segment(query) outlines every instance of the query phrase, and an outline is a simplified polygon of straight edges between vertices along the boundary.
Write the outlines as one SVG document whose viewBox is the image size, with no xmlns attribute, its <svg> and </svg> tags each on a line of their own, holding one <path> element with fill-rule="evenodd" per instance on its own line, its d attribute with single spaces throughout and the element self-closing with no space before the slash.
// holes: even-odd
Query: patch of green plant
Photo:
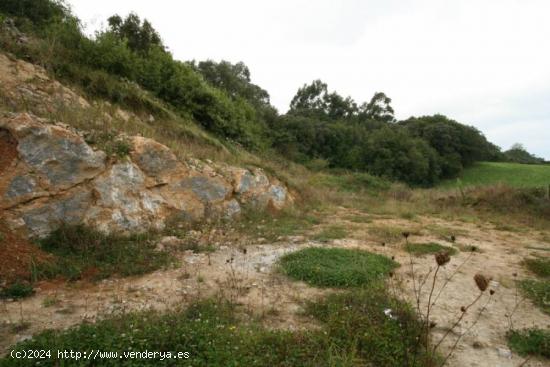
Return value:
<svg viewBox="0 0 550 367">
<path fill-rule="evenodd" d="M 65 225 L 38 242 L 42 249 L 56 256 L 54 261 L 35 265 L 33 272 L 34 280 L 57 277 L 64 277 L 71 280 L 79 279 L 85 276 L 95 279 L 101 279 L 114 275 L 127 276 L 147 273 L 169 265 L 173 259 L 167 251 L 157 251 L 155 241 L 156 235 L 149 233 L 129 235 L 106 234 L 81 225 L 73 226 Z"/>
<path fill-rule="evenodd" d="M 427 366 L 431 365 L 422 351 L 422 344 L 426 339 L 425 330 L 415 313 L 409 305 L 390 296 L 385 283 L 381 281 L 374 281 L 362 288 L 342 293 L 332 294 L 319 301 L 309 302 L 305 312 L 322 322 L 323 330 L 333 343 L 344 350 L 354 350 L 356 357 L 368 363 L 351 365 L 394 366 Z"/>
<path fill-rule="evenodd" d="M 60 302 L 61 301 L 57 298 L 52 296 L 46 296 L 42 302 L 42 305 L 47 308 L 50 307 L 58 305 Z"/>
<path fill-rule="evenodd" d="M 257 238 L 264 238 L 269 241 L 275 241 L 280 237 L 304 234 L 308 230 L 315 225 L 321 223 L 316 216 L 292 209 L 284 210 L 278 213 L 272 214 L 262 211 L 251 209 L 244 209 L 239 224 L 241 231 Z"/>
<path fill-rule="evenodd" d="M 368 227 L 368 232 L 373 235 L 384 241 L 391 242 L 395 242 L 399 240 L 403 239 L 403 233 L 407 232 L 411 235 L 418 235 L 422 232 L 417 228 L 404 227 L 400 227 L 388 225 L 382 225 L 376 224 Z"/>
<path fill-rule="evenodd" d="M 508 344 L 512 350 L 523 356 L 529 355 L 550 358 L 550 330 L 545 330 L 537 328 L 529 328 L 531 329 L 513 330 L 507 333 Z"/>
<path fill-rule="evenodd" d="M 0 290 L 0 299 L 9 299 L 7 298 L 16 299 L 25 298 L 34 294 L 34 290 L 32 284 L 25 282 L 18 281 L 7 286 Z"/>
<path fill-rule="evenodd" d="M 315 234 L 312 238 L 317 241 L 322 242 L 328 242 L 332 240 L 345 238 L 347 234 L 346 228 L 337 225 L 333 225 L 322 229 L 319 233 Z"/>
<path fill-rule="evenodd" d="M 537 275 L 546 278 L 550 278 L 550 258 L 533 258 L 529 259 L 526 259 L 524 262 L 528 269 Z"/>
<path fill-rule="evenodd" d="M 285 274 L 294 279 L 304 281 L 310 285 L 324 287 L 356 287 L 364 285 L 389 274 L 398 264 L 387 257 L 365 251 L 337 248 L 321 248 L 311 247 L 285 255 L 280 260 L 281 269 Z"/>
<path fill-rule="evenodd" d="M 533 302 L 537 306 L 545 313 L 550 314 L 550 280 L 543 280 L 541 281 L 528 279 L 520 281 L 520 286 L 523 291 Z"/>
<path fill-rule="evenodd" d="M 440 245 L 441 244 L 430 242 L 432 243 L 408 243 L 404 246 L 406 251 L 417 256 L 420 256 L 428 254 L 433 254 L 444 251 L 448 253 L 449 255 L 453 255 L 457 253 L 456 249 L 452 247 Z"/>
<path fill-rule="evenodd" d="M 151 311 L 125 314 L 104 319 L 95 323 L 85 323 L 67 330 L 48 330 L 16 345 L 15 350 L 42 349 L 51 349 L 52 358 L 38 361 L 40 365 L 53 366 L 63 362 L 57 358 L 57 350 L 80 350 L 141 351 L 145 350 L 189 352 L 189 359 L 124 359 L 124 365 L 147 366 L 170 366 L 181 363 L 196 366 L 222 367 L 229 366 L 294 366 L 315 367 L 371 365 L 393 367 L 409 366 L 416 367 L 431 365 L 423 353 L 424 330 L 408 306 L 390 298 L 383 284 L 377 283 L 366 289 L 328 297 L 308 305 L 306 313 L 320 321 L 320 328 L 308 331 L 292 331 L 268 329 L 253 321 L 245 320 L 234 305 L 219 299 L 211 299 L 194 303 L 187 309 L 162 313 Z M 37 361 L 25 359 L 11 359 L 8 355 L 0 363 L 12 366 L 34 365 Z M 93 365 L 108 366 L 119 366 L 120 359 L 105 359 L 95 359 Z M 384 312 L 388 309 L 392 310 L 391 317 Z"/>
<path fill-rule="evenodd" d="M 124 138 L 119 136 L 115 133 L 106 131 L 96 131 L 94 130 L 86 136 L 87 143 L 94 145 L 105 152 L 109 156 L 120 158 L 125 157 L 129 155 L 131 150 L 131 146 L 128 140 Z"/>
<path fill-rule="evenodd" d="M 439 186 L 446 188 L 455 188 L 459 185 L 466 186 L 481 186 L 492 185 L 502 183 L 514 187 L 545 187 L 550 181 L 550 166 L 537 164 L 524 164 L 504 162 L 477 162 L 463 170 L 459 183 L 455 179 L 442 181 Z"/>
</svg>

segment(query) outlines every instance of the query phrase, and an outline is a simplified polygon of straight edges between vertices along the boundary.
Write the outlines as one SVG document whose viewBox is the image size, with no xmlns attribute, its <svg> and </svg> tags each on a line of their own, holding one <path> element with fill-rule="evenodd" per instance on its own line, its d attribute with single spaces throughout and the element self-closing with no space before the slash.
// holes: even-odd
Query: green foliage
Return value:
<svg viewBox="0 0 550 367">
<path fill-rule="evenodd" d="M 407 131 L 410 135 L 424 139 L 431 147 L 437 151 L 442 178 L 456 177 L 461 172 L 464 167 L 468 166 L 477 161 L 494 159 L 493 158 L 500 153 L 497 147 L 489 143 L 483 135 L 474 127 L 461 124 L 442 115 L 437 114 L 432 116 L 414 117 L 400 123 Z"/>
<path fill-rule="evenodd" d="M 536 305 L 545 313 L 550 314 L 550 281 L 548 280 L 536 281 L 538 280 L 524 280 L 519 283 L 521 288 L 527 297 L 529 297 L 533 302 Z"/>
<path fill-rule="evenodd" d="M 503 153 L 504 157 L 504 160 L 511 162 L 525 164 L 536 164 L 545 163 L 544 159 L 535 156 L 526 151 L 524 147 L 520 144 L 514 144 L 511 148 Z"/>
<path fill-rule="evenodd" d="M 460 177 L 460 181 L 454 180 L 447 180 L 442 182 L 440 186 L 446 188 L 461 186 L 476 186 L 493 185 L 498 183 L 502 183 L 514 187 L 544 187 L 550 184 L 550 165 L 533 165 L 513 163 L 497 162 L 478 162 L 464 170 Z"/>
<path fill-rule="evenodd" d="M 54 21 L 59 21 L 66 17 L 69 11 L 63 1 L 55 0 L 3 0 L 0 3 L 0 12 L 15 18 L 20 21 L 27 19 L 32 23 L 39 26 L 43 26 Z"/>
<path fill-rule="evenodd" d="M 7 299 L 5 298 L 17 299 L 24 298 L 34 294 L 34 290 L 31 284 L 24 282 L 19 281 L 11 284 L 5 287 L 0 289 L 0 299 Z"/>
<path fill-rule="evenodd" d="M 538 356 L 548 358 L 550 358 L 550 330 L 546 330 L 535 328 L 530 328 L 532 329 L 513 330 L 507 333 L 508 344 L 512 350 L 524 356 L 528 355 L 533 356 Z"/>
<path fill-rule="evenodd" d="M 309 331 L 288 331 L 267 329 L 256 323 L 242 320 L 233 305 L 223 301 L 211 299 L 193 304 L 185 311 L 172 311 L 162 314 L 152 311 L 125 314 L 104 319 L 95 323 L 85 323 L 67 330 L 49 330 L 36 335 L 30 340 L 17 344 L 15 350 L 51 350 L 51 358 L 42 360 L 12 359 L 8 356 L 0 361 L 0 365 L 19 366 L 33 365 L 37 362 L 45 366 L 54 366 L 64 362 L 58 358 L 57 352 L 65 350 L 82 351 L 98 350 L 107 351 L 136 351 L 189 352 L 189 359 L 133 359 L 129 358 L 95 359 L 92 365 L 109 366 L 170 366 L 181 363 L 196 366 L 302 366 L 306 367 L 333 366 L 374 365 L 384 367 L 399 367 L 405 365 L 413 367 L 431 365 L 422 353 L 423 329 L 407 306 L 389 297 L 382 285 L 373 285 L 370 289 L 327 298 L 309 305 L 307 313 L 321 321 L 321 329 Z M 384 315 L 384 310 L 390 307 L 395 310 L 396 320 Z M 77 362 L 87 365 L 85 358 Z"/>
<path fill-rule="evenodd" d="M 129 236 L 115 235 L 107 235 L 78 224 L 78 226 L 63 226 L 50 234 L 47 238 L 40 240 L 40 245 L 42 249 L 56 256 L 56 260 L 37 265 L 33 275 L 36 280 L 61 276 L 71 280 L 79 279 L 86 275 L 96 279 L 100 279 L 114 275 L 127 276 L 147 273 L 168 265 L 173 260 L 167 252 L 155 250 L 154 235 L 149 234 L 138 234 Z"/>
<path fill-rule="evenodd" d="M 369 363 L 351 364 L 355 365 L 390 366 L 428 366 L 432 365 L 422 353 L 422 345 L 425 338 L 425 329 L 417 318 L 414 312 L 408 305 L 389 296 L 386 284 L 382 282 L 372 282 L 367 287 L 347 292 L 330 295 L 320 302 L 309 302 L 307 312 L 311 315 L 320 320 L 324 326 L 323 330 L 334 343 L 344 350 L 354 350 L 358 359 Z M 385 313 L 390 310 L 391 317 Z"/>
<path fill-rule="evenodd" d="M 341 226 L 335 225 L 324 228 L 318 233 L 313 236 L 314 240 L 322 242 L 328 242 L 332 240 L 337 239 L 346 238 L 347 232 L 345 228 Z"/>
<path fill-rule="evenodd" d="M 397 263 L 381 255 L 370 253 L 366 251 L 335 248 L 308 248 L 282 256 L 280 263 L 283 272 L 292 278 L 304 281 L 314 286 L 331 287 L 357 287 L 368 284 L 387 275 L 391 270 L 397 266 Z"/>
<path fill-rule="evenodd" d="M 525 260 L 525 264 L 530 271 L 541 277 L 550 278 L 550 258 L 533 258 Z"/>
<path fill-rule="evenodd" d="M 457 253 L 457 249 L 450 247 L 441 245 L 437 243 L 423 243 L 421 244 L 417 243 L 408 243 L 404 246 L 406 251 L 417 256 L 420 256 L 428 254 L 434 254 L 442 251 L 446 252 L 450 255 L 453 255 Z"/>
</svg>

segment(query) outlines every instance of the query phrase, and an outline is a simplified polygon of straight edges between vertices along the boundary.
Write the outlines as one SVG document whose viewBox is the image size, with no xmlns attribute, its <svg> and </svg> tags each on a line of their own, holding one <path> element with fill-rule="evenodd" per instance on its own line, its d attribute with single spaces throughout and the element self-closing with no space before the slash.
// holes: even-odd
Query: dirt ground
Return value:
<svg viewBox="0 0 550 367">
<path fill-rule="evenodd" d="M 284 254 L 308 246 L 333 246 L 364 249 L 394 257 L 401 264 L 390 284 L 398 294 L 404 294 L 412 304 L 416 304 L 412 276 L 414 272 L 416 282 L 437 266 L 432 255 L 412 257 L 404 251 L 402 239 L 387 241 L 372 231 L 372 227 L 414 228 L 408 242 L 418 243 L 435 242 L 464 249 L 453 256 L 450 263 L 440 269 L 434 293 L 434 298 L 445 281 L 447 285 L 435 301 L 432 312 L 435 323 L 431 337 L 436 343 L 448 330 L 461 313 L 460 308 L 469 304 L 480 294 L 472 277 L 479 272 L 492 278 L 489 288 L 495 291 L 491 297 L 488 290 L 467 313 L 463 321 L 451 331 L 442 346 L 441 353 L 448 351 L 459 335 L 464 333 L 448 363 L 449 366 L 521 366 L 525 359 L 508 350 L 505 337 L 512 321 L 515 328 L 531 327 L 550 328 L 550 317 L 539 310 L 516 289 L 515 280 L 532 277 L 522 265 L 523 259 L 536 253 L 547 256 L 548 252 L 527 247 L 550 248 L 550 244 L 542 242 L 538 233 L 500 231 L 492 224 L 476 224 L 461 222 L 451 222 L 431 217 L 417 217 L 410 220 L 371 216 L 364 222 L 350 221 L 350 217 L 365 216 L 365 213 L 340 208 L 312 231 L 318 231 L 328 225 L 341 225 L 347 229 L 347 238 L 321 243 L 308 240 L 306 236 L 289 237 L 275 243 L 253 243 L 244 248 L 232 243 L 223 244 L 212 254 L 187 252 L 179 254 L 180 266 L 137 277 L 104 280 L 98 283 L 78 282 L 42 282 L 35 295 L 22 301 L 2 302 L 0 306 L 0 354 L 5 354 L 13 344 L 47 328 L 64 329 L 85 321 L 92 321 L 113 313 L 152 308 L 161 310 L 185 305 L 200 298 L 222 293 L 241 305 L 244 312 L 260 317 L 268 327 L 295 329 L 315 327 L 315 323 L 302 314 L 304 301 L 332 291 L 313 288 L 302 283 L 288 280 L 277 271 L 276 260 Z M 426 307 L 430 284 L 423 287 L 420 308 Z M 531 359 L 522 366 L 550 366 L 547 361 Z M 457 233 L 454 244 L 441 233 Z M 473 253 L 465 250 L 470 246 L 475 246 L 477 251 Z"/>
</svg>

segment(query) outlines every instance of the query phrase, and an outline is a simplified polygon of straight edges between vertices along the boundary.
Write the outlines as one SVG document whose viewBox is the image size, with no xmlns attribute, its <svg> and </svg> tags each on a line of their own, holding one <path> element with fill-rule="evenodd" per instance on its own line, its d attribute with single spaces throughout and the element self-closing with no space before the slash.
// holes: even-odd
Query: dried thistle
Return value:
<svg viewBox="0 0 550 367">
<path fill-rule="evenodd" d="M 404 231 L 403 233 L 402 231 L 402 235 L 406 240 L 410 235 L 411 234 L 407 231 Z"/>
<path fill-rule="evenodd" d="M 466 312 L 466 307 L 465 306 L 461 306 L 461 311 L 462 313 Z"/>
<path fill-rule="evenodd" d="M 490 291 L 490 295 L 493 295 L 495 292 L 495 290 L 491 289 Z"/>
<path fill-rule="evenodd" d="M 436 254 L 435 255 L 435 259 L 438 265 L 439 266 L 443 266 L 449 262 L 450 260 L 450 256 L 448 252 L 443 251 Z"/>
<path fill-rule="evenodd" d="M 478 273 L 474 276 L 474 280 L 477 286 L 481 292 L 484 292 L 487 288 L 489 284 L 489 280 L 483 275 Z"/>
</svg>

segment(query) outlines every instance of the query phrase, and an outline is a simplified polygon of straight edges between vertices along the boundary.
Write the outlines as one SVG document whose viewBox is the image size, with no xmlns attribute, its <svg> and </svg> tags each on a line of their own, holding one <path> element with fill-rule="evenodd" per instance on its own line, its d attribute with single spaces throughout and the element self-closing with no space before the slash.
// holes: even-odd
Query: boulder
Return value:
<svg viewBox="0 0 550 367">
<path fill-rule="evenodd" d="M 11 228 L 31 237 L 43 237 L 64 223 L 73 224 L 84 223 L 105 232 L 138 232 L 153 228 L 162 228 L 168 219 L 192 222 L 221 218 L 230 219 L 237 217 L 241 212 L 241 206 L 251 204 L 260 209 L 267 208 L 280 209 L 292 201 L 285 186 L 275 179 L 271 179 L 260 169 L 251 170 L 190 160 L 193 164 L 183 163 L 165 146 L 151 139 L 140 137 L 130 137 L 131 149 L 129 156 L 107 159 L 105 153 L 92 147 L 83 140 L 80 132 L 60 123 L 54 124 L 28 114 L 0 115 L 0 205 L 2 209 L 0 216 Z"/>
</svg>

